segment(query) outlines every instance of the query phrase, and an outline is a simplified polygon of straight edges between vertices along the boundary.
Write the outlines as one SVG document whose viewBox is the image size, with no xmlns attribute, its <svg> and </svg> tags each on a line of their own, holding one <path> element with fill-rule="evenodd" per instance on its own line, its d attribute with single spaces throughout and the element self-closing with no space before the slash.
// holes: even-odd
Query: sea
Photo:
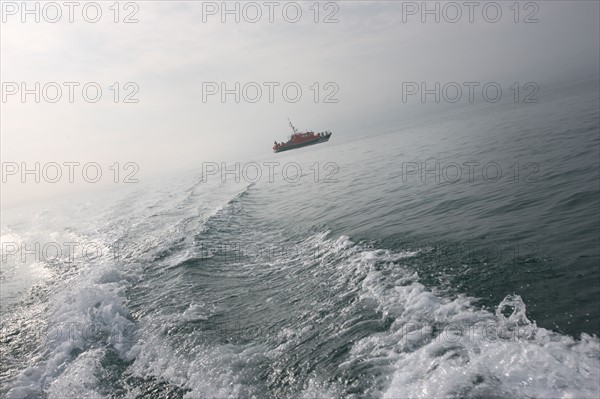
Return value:
<svg viewBox="0 0 600 399">
<path fill-rule="evenodd" d="M 560 86 L 539 94 L 539 103 L 511 102 L 465 104 L 404 123 L 381 126 L 352 135 L 334 129 L 330 142 L 276 154 L 267 149 L 259 158 L 239 160 L 205 159 L 187 171 L 88 196 L 75 196 L 2 211 L 2 262 L 0 270 L 0 398 L 579 398 L 600 396 L 600 114 L 599 82 L 595 80 Z"/>
</svg>

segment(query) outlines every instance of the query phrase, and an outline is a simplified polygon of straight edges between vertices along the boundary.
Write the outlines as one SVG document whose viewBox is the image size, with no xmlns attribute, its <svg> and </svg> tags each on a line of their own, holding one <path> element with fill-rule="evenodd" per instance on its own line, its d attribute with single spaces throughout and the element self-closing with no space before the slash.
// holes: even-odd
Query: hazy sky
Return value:
<svg viewBox="0 0 600 399">
<path fill-rule="evenodd" d="M 204 161 L 218 161 L 269 154 L 274 140 L 283 141 L 288 134 L 287 116 L 300 128 L 334 131 L 336 140 L 389 123 L 415 118 L 431 110 L 417 100 L 403 102 L 403 82 L 482 82 L 500 82 L 505 90 L 514 82 L 536 82 L 542 91 L 547 84 L 592 76 L 599 72 L 599 3 L 595 1 L 520 2 L 516 9 L 513 1 L 479 2 L 471 9 L 463 3 L 429 2 L 427 8 L 440 10 L 438 24 L 433 13 L 422 15 L 421 2 L 315 2 L 226 2 L 229 10 L 239 7 L 239 23 L 233 14 L 223 14 L 223 2 L 177 1 L 148 1 L 120 2 L 118 16 L 112 2 L 80 3 L 72 9 L 73 22 L 69 22 L 69 7 L 63 3 L 31 2 L 28 6 L 32 13 L 23 13 L 21 2 L 2 1 L 1 48 L 1 153 L 3 165 L 2 208 L 8 208 L 90 186 L 81 177 L 81 166 L 95 161 L 103 171 L 102 184 L 114 178 L 113 163 L 119 162 L 120 180 L 135 169 L 123 167 L 128 162 L 139 164 L 138 178 L 195 166 Z M 35 175 L 10 174 L 15 164 L 33 169 L 36 161 L 42 168 L 53 161 L 62 166 L 62 179 L 57 183 L 34 183 Z M 236 82 L 240 83 L 240 103 L 230 93 L 222 103 L 220 92 L 202 99 L 207 89 L 221 89 L 222 82 L 234 92 Z M 35 82 L 40 82 L 40 103 L 29 93 L 22 102 L 21 84 L 35 92 Z M 74 169 L 74 184 L 68 182 L 66 162 L 80 162 Z M 94 100 L 96 87 L 103 91 L 97 102 L 87 102 L 81 91 L 88 82 L 88 100 Z M 257 85 L 262 89 L 262 98 L 253 104 Z M 299 101 L 292 103 L 298 86 L 303 91 Z M 49 101 L 56 98 L 58 85 L 63 95 L 54 104 Z M 35 3 L 39 6 L 39 22 L 35 22 Z M 138 103 L 123 102 L 128 94 Z M 54 178 L 53 165 L 44 171 Z M 288 83 L 288 100 L 281 91 Z M 269 87 L 273 87 L 273 102 L 269 101 Z M 69 98 L 69 84 L 73 89 L 73 103 Z M 324 102 L 327 95 L 338 102 Z M 125 17 L 139 22 L 124 23 Z M 118 103 L 114 98 L 118 86 Z"/>
</svg>

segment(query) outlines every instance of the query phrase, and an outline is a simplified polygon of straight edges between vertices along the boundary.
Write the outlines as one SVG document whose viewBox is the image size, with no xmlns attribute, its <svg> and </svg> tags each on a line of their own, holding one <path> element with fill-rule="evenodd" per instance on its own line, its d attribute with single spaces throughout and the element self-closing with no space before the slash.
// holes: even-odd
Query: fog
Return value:
<svg viewBox="0 0 600 399">
<path fill-rule="evenodd" d="M 2 208 L 11 208 L 112 185 L 129 177 L 142 181 L 157 175 L 198 168 L 202 162 L 269 156 L 273 140 L 284 141 L 289 134 L 288 117 L 301 129 L 334 131 L 334 140 L 351 139 L 359 134 L 375 134 L 380 128 L 422 119 L 451 105 L 435 103 L 434 95 L 406 94 L 407 83 L 416 83 L 409 88 L 432 88 L 454 82 L 464 88 L 463 97 L 451 106 L 470 104 L 464 82 L 478 83 L 473 95 L 480 98 L 482 85 L 496 81 L 511 99 L 511 84 L 536 83 L 541 97 L 544 88 L 599 76 L 599 2 L 578 1 L 514 2 L 463 2 L 430 2 L 423 11 L 421 2 L 228 2 L 120 2 L 77 3 L 72 9 L 63 3 L 30 2 L 25 13 L 23 3 L 3 1 L 0 33 L 2 96 L 1 110 Z M 90 183 L 99 167 L 103 177 L 96 183 Z M 80 173 L 87 164 L 86 175 Z"/>
</svg>

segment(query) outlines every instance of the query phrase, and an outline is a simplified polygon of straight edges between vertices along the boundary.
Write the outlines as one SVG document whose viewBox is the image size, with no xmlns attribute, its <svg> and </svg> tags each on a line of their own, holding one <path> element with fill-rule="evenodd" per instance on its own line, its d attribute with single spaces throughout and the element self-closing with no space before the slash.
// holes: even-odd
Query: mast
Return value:
<svg viewBox="0 0 600 399">
<path fill-rule="evenodd" d="M 288 116 L 288 121 L 295 135 L 297 133 L 297 129 L 294 127 L 289 118 Z"/>
</svg>

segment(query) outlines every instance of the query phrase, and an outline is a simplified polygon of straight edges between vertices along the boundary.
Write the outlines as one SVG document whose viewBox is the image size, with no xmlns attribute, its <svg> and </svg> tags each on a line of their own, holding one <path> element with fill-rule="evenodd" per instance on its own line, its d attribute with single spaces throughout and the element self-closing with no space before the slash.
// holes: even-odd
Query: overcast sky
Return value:
<svg viewBox="0 0 600 399">
<path fill-rule="evenodd" d="M 317 23 L 314 2 L 281 2 L 272 8 L 264 2 L 239 3 L 240 23 L 233 14 L 222 15 L 222 2 L 166 1 L 121 2 L 117 17 L 111 1 L 98 3 L 102 13 L 97 23 L 86 22 L 96 18 L 96 8 L 83 2 L 73 9 L 73 22 L 69 22 L 69 7 L 57 1 L 62 15 L 58 21 L 57 7 L 39 3 L 39 23 L 33 14 L 23 14 L 21 2 L 2 2 L 1 77 L 3 84 L 1 111 L 1 154 L 4 169 L 23 162 L 33 169 L 34 163 L 95 162 L 101 165 L 105 179 L 113 162 L 119 162 L 122 175 L 125 162 L 135 162 L 139 167 L 138 178 L 196 166 L 205 161 L 219 161 L 268 155 L 274 140 L 283 141 L 288 134 L 287 116 L 300 128 L 334 131 L 336 140 L 398 121 L 421 117 L 428 109 L 417 102 L 402 102 L 403 82 L 537 82 L 541 88 L 553 82 L 575 80 L 599 73 L 599 6 L 597 1 L 521 2 L 517 15 L 512 1 L 498 3 L 503 14 L 497 19 L 495 5 L 484 9 L 486 2 L 479 3 L 472 11 L 459 0 L 461 16 L 455 24 L 457 8 L 440 1 L 440 23 L 431 15 L 422 23 L 421 2 L 320 2 Z M 74 184 L 67 183 L 66 166 L 59 184 L 35 183 L 30 175 L 23 185 L 20 174 L 3 176 L 2 208 L 8 208 L 81 189 L 88 184 L 76 175 Z M 250 85 L 238 104 L 231 93 L 222 103 L 220 92 L 202 99 L 207 89 L 219 89 L 223 81 L 230 90 L 254 81 L 262 88 L 262 97 L 254 104 L 255 84 Z M 103 91 L 97 103 L 87 102 L 82 94 L 82 86 L 92 81 Z M 30 90 L 40 81 L 40 103 L 30 93 L 22 103 L 20 86 L 24 81 Z M 55 82 L 62 87 L 62 96 L 55 104 L 56 90 L 49 82 Z M 75 82 L 73 104 L 69 100 L 69 88 L 63 82 Z M 303 90 L 299 101 L 292 104 L 296 86 Z M 269 101 L 269 86 L 264 82 L 273 82 L 273 103 Z M 287 101 L 281 87 L 291 82 Z M 119 101 L 114 103 L 115 81 L 119 89 Z M 88 90 L 89 100 L 96 96 L 93 86 Z M 124 103 L 127 94 L 138 103 Z M 303 14 L 296 20 L 297 3 Z M 127 16 L 137 23 L 124 23 Z"/>
</svg>

